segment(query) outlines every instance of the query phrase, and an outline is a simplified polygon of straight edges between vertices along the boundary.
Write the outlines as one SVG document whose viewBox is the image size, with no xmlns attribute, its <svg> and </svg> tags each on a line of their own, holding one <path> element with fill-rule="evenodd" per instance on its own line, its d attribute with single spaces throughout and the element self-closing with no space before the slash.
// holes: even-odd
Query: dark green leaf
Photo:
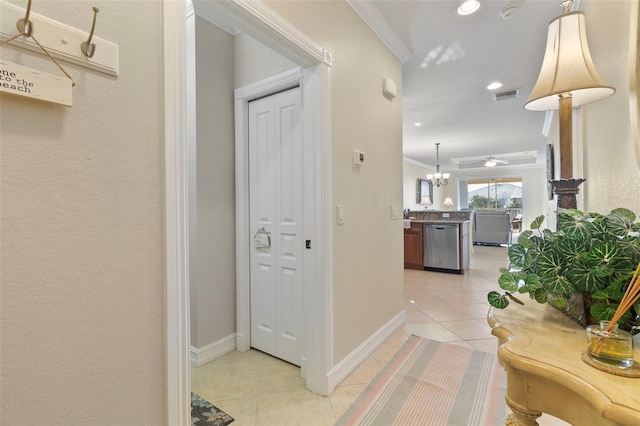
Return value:
<svg viewBox="0 0 640 426">
<path fill-rule="evenodd" d="M 608 231 L 614 235 L 622 237 L 628 234 L 632 229 L 632 222 L 628 218 L 628 217 L 616 214 L 611 215 L 606 217 L 604 221 Z"/>
<path fill-rule="evenodd" d="M 528 248 L 532 246 L 532 241 L 531 243 L 530 239 L 533 234 L 534 233 L 530 230 L 526 230 L 522 232 L 521 232 L 519 236 L 518 237 L 517 243 L 525 248 Z"/>
<path fill-rule="evenodd" d="M 575 286 L 565 277 L 560 275 L 553 278 L 542 280 L 542 284 L 549 293 L 556 294 L 564 296 L 568 296 L 575 292 L 576 290 Z"/>
<path fill-rule="evenodd" d="M 517 291 L 518 287 L 518 283 L 520 278 L 519 276 L 520 274 L 516 272 L 506 272 L 501 275 L 498 280 L 498 283 L 501 288 L 507 291 Z"/>
<path fill-rule="evenodd" d="M 558 297 L 556 298 L 552 298 L 550 301 L 553 306 L 559 309 L 563 309 L 567 307 L 568 303 L 567 299 L 566 299 L 562 297 Z"/>
<path fill-rule="evenodd" d="M 527 265 L 528 261 L 527 250 L 523 246 L 518 244 L 514 244 L 509 247 L 508 252 L 509 259 L 512 265 L 522 267 Z"/>
<path fill-rule="evenodd" d="M 634 212 L 628 209 L 624 208 L 617 208 L 613 210 L 612 209 L 611 214 L 614 214 L 622 216 L 629 220 L 631 222 L 635 222 L 636 220 L 636 216 Z"/>
<path fill-rule="evenodd" d="M 618 302 L 622 300 L 624 294 L 620 286 L 616 282 L 603 289 L 595 291 L 592 295 L 593 300 L 610 301 L 614 301 Z"/>
<path fill-rule="evenodd" d="M 632 265 L 637 265 L 640 261 L 640 237 L 637 236 L 627 235 L 618 242 L 619 246 L 625 255 L 625 257 L 629 257 L 629 263 Z"/>
<path fill-rule="evenodd" d="M 597 274 L 603 277 L 611 275 L 615 270 L 624 264 L 626 259 L 623 255 L 618 247 L 612 243 L 606 242 L 591 248 L 584 258 L 592 269 L 594 274 Z"/>
<path fill-rule="evenodd" d="M 538 256 L 536 260 L 537 266 L 537 272 L 543 280 L 546 278 L 554 278 L 564 274 L 565 265 L 566 266 L 560 257 L 558 252 L 552 250 L 543 252 Z"/>
<path fill-rule="evenodd" d="M 567 236 L 571 238 L 576 239 L 579 241 L 584 241 L 589 238 L 590 233 L 589 230 L 589 224 L 583 216 L 564 214 L 558 214 L 558 225 L 560 230 Z"/>
<path fill-rule="evenodd" d="M 567 271 L 567 277 L 578 290 L 591 293 L 605 288 L 608 284 L 606 278 L 602 276 L 596 268 L 592 268 L 585 260 L 580 260 L 572 263 Z"/>
<path fill-rule="evenodd" d="M 618 304 L 612 304 L 597 302 L 592 305 L 590 311 L 593 316 L 599 321 L 608 321 L 612 319 L 618 307 Z M 617 323 L 622 324 L 628 322 L 631 318 L 631 314 L 628 310 L 620 319 Z"/>
<path fill-rule="evenodd" d="M 532 293 L 529 295 L 539 303 L 546 303 L 548 299 L 548 294 L 547 290 L 542 287 L 539 287 Z"/>
<path fill-rule="evenodd" d="M 605 301 L 609 298 L 606 290 L 598 290 L 592 294 L 592 299 L 595 301 Z"/>
<path fill-rule="evenodd" d="M 530 228 L 533 229 L 539 229 L 544 220 L 544 215 L 541 215 L 536 218 L 535 218 L 531 224 Z"/>
<path fill-rule="evenodd" d="M 487 296 L 489 304 L 494 307 L 498 309 L 502 309 L 506 308 L 509 304 L 509 301 L 506 296 L 504 296 L 499 293 L 495 291 L 490 291 Z"/>
<path fill-rule="evenodd" d="M 521 293 L 531 292 L 541 287 L 540 279 L 537 275 L 533 274 L 527 274 L 524 279 L 524 285 L 517 290 Z"/>
</svg>

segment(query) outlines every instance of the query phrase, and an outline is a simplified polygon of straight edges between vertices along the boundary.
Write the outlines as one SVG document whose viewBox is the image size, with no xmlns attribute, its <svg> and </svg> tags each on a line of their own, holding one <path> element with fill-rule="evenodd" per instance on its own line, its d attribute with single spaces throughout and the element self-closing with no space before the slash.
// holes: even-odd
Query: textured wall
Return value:
<svg viewBox="0 0 640 426">
<path fill-rule="evenodd" d="M 382 79 L 388 76 L 398 83 L 398 93 L 402 93 L 401 64 L 388 50 L 345 2 L 325 1 L 303 2 L 269 1 L 265 3 L 317 42 L 328 47 L 335 56 L 331 70 L 333 199 L 331 205 L 345 205 L 345 225 L 333 225 L 333 251 L 334 363 L 339 362 L 403 309 L 403 229 L 401 220 L 391 220 L 391 206 L 396 205 L 402 212 L 402 100 L 400 95 L 391 102 L 382 95 Z M 357 170 L 352 167 L 352 153 L 355 148 L 366 153 L 366 165 Z"/>
<path fill-rule="evenodd" d="M 8 425 L 120 425 L 163 424 L 165 415 L 164 291 L 162 93 L 162 4 L 157 1 L 62 1 L 34 2 L 32 11 L 86 31 L 91 23 L 93 5 L 101 8 L 95 34 L 120 45 L 120 76 L 116 78 L 61 62 L 76 82 L 71 108 L 0 94 L 1 204 L 0 212 L 1 270 L 1 423 Z M 53 74 L 61 72 L 42 55 L 11 47 L 2 48 L 2 58 Z"/>
<path fill-rule="evenodd" d="M 585 176 L 587 180 L 584 185 L 585 210 L 606 213 L 616 207 L 628 207 L 640 215 L 640 199 L 634 190 L 640 186 L 640 171 L 636 158 L 632 137 L 629 110 L 629 23 L 631 2 L 618 0 L 604 2 L 600 1 L 584 0 L 581 6 L 585 13 L 589 45 L 594 62 L 604 81 L 616 88 L 616 93 L 611 97 L 583 107 L 585 146 Z"/>
<path fill-rule="evenodd" d="M 242 33 L 234 38 L 235 48 L 236 53 L 234 58 L 235 70 L 235 87 L 239 88 L 277 74 L 299 66 L 289 60 L 260 42 L 245 34 Z"/>
</svg>

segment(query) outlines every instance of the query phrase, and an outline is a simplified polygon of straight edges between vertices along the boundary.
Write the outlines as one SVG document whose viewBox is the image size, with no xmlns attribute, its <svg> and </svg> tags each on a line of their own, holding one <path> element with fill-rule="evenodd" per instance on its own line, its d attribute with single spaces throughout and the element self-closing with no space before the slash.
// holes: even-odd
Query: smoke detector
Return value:
<svg viewBox="0 0 640 426">
<path fill-rule="evenodd" d="M 506 20 L 511 18 L 519 9 L 519 5 L 511 5 L 506 7 L 501 11 L 500 15 L 502 18 Z"/>
<path fill-rule="evenodd" d="M 525 1 L 523 0 L 514 0 L 510 2 L 509 2 L 505 8 L 500 12 L 500 16 L 504 19 L 506 20 L 511 18 L 517 13 L 519 9 L 521 4 Z"/>
</svg>

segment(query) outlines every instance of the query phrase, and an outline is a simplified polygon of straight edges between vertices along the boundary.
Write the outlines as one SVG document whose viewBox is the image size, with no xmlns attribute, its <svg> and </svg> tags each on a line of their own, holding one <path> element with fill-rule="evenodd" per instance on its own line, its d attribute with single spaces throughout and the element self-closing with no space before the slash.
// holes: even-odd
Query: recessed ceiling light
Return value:
<svg viewBox="0 0 640 426">
<path fill-rule="evenodd" d="M 491 83 L 487 86 L 487 90 L 494 90 L 499 88 L 502 87 L 502 83 L 496 81 Z"/>
<path fill-rule="evenodd" d="M 414 125 L 415 127 L 419 127 L 423 125 L 422 124 L 421 122 L 415 122 Z"/>
<path fill-rule="evenodd" d="M 475 12 L 479 9 L 481 3 L 477 0 L 465 0 L 459 7 L 456 12 L 460 15 L 469 15 Z"/>
</svg>

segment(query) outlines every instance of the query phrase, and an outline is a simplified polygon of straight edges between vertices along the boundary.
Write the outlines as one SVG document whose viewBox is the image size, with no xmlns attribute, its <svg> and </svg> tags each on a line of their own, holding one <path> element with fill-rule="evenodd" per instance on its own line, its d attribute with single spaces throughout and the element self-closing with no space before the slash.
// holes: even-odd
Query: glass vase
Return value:
<svg viewBox="0 0 640 426">
<path fill-rule="evenodd" d="M 634 363 L 633 357 L 634 351 L 632 335 L 624 330 L 619 330 L 617 323 L 610 331 L 606 331 L 609 321 L 601 321 L 600 323 L 587 326 L 586 331 L 588 339 L 588 355 L 594 360 L 622 369 L 631 368 Z"/>
</svg>

